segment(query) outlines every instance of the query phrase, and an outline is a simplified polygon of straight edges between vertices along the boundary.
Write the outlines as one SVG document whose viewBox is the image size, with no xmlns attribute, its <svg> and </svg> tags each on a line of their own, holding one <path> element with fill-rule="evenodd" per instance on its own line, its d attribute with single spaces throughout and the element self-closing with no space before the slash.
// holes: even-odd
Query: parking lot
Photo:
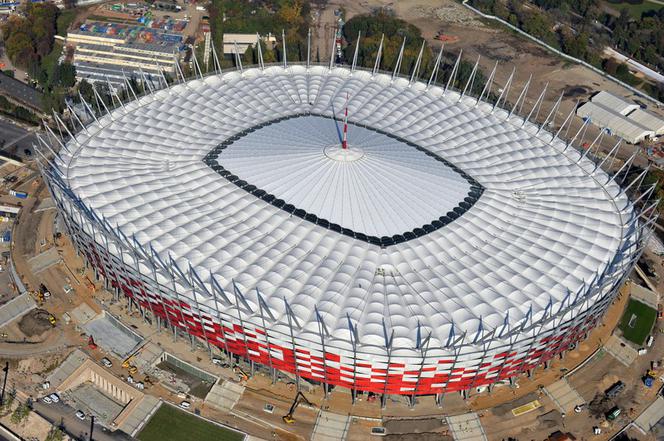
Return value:
<svg viewBox="0 0 664 441">
<path fill-rule="evenodd" d="M 33 404 L 33 410 L 56 426 L 62 426 L 67 433 L 74 437 L 82 439 L 88 439 L 90 428 L 90 419 L 86 416 L 86 420 L 81 420 L 75 416 L 76 409 L 75 409 L 63 402 L 47 404 L 37 400 Z M 93 434 L 93 438 L 98 441 L 131 441 L 131 438 L 125 434 L 120 432 L 109 432 L 99 424 L 95 424 Z"/>
<path fill-rule="evenodd" d="M 62 396 L 74 407 L 83 411 L 87 414 L 94 414 L 101 424 L 108 426 L 113 420 L 122 410 L 124 406 L 108 397 L 96 388 L 91 383 L 84 383 L 76 388 L 67 392 Z"/>
</svg>

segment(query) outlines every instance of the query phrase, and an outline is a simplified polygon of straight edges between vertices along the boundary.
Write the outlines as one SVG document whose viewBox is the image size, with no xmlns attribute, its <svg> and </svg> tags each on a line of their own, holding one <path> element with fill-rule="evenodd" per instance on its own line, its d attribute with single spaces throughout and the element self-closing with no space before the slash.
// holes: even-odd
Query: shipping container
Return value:
<svg viewBox="0 0 664 441">
<path fill-rule="evenodd" d="M 11 190 L 10 189 L 9 194 L 17 198 L 21 199 L 25 199 L 29 196 L 28 195 L 27 193 L 13 190 Z"/>
<path fill-rule="evenodd" d="M 7 205 L 0 205 L 0 215 L 7 217 L 13 218 L 17 216 L 20 210 L 20 207 L 13 206 Z"/>
</svg>

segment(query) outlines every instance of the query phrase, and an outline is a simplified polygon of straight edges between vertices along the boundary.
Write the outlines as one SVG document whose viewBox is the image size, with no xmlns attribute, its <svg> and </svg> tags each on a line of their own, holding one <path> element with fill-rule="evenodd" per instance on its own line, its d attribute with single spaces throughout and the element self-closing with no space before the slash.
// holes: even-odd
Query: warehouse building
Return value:
<svg viewBox="0 0 664 441">
<path fill-rule="evenodd" d="M 663 119 L 652 113 L 640 108 L 629 114 L 629 118 L 633 120 L 639 124 L 653 131 L 656 136 L 664 135 L 664 119 Z"/>
<path fill-rule="evenodd" d="M 264 37 L 261 37 L 257 34 L 224 33 L 222 38 L 223 40 L 223 51 L 224 55 L 230 55 L 235 54 L 235 45 L 237 44 L 239 54 L 244 54 L 249 47 L 255 47 L 259 40 L 260 37 L 266 45 L 271 49 L 276 42 L 276 38 L 271 33 Z"/>
<path fill-rule="evenodd" d="M 605 91 L 601 91 L 588 102 L 579 107 L 576 112 L 578 116 L 608 130 L 612 134 L 624 139 L 627 143 L 636 144 L 645 139 L 664 134 L 664 120 L 653 113 L 641 109 L 639 105 Z"/>
</svg>

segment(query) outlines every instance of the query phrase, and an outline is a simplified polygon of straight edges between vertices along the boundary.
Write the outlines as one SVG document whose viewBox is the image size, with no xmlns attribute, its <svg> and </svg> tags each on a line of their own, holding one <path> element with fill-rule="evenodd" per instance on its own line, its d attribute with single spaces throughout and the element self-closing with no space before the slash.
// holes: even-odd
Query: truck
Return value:
<svg viewBox="0 0 664 441">
<path fill-rule="evenodd" d="M 622 381 L 618 381 L 605 391 L 605 396 L 608 398 L 614 398 L 620 394 L 624 389 L 625 385 Z"/>
</svg>

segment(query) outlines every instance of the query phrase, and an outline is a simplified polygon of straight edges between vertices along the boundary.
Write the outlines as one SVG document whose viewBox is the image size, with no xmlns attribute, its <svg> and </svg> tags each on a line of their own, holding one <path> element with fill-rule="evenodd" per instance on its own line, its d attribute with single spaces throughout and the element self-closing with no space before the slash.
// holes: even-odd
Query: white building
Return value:
<svg viewBox="0 0 664 441">
<path fill-rule="evenodd" d="M 642 141 L 646 138 L 654 135 L 653 131 L 643 126 L 611 108 L 605 106 L 592 101 L 582 105 L 577 110 L 577 115 L 585 119 L 589 119 L 591 123 L 601 127 L 606 128 L 614 135 L 624 139 L 627 143 L 636 144 Z"/>
<path fill-rule="evenodd" d="M 633 111 L 641 107 L 635 103 L 630 102 L 623 98 L 617 96 L 605 91 L 601 91 L 591 99 L 592 102 L 605 107 L 623 115 L 627 115 Z"/>
<path fill-rule="evenodd" d="M 664 134 L 664 120 L 651 112 L 646 111 L 639 108 L 633 112 L 629 114 L 629 118 L 633 120 L 639 124 L 651 130 L 658 136 Z"/>
<path fill-rule="evenodd" d="M 639 105 L 624 98 L 616 96 L 603 90 L 593 97 L 590 102 L 584 104 L 577 109 L 577 116 L 587 119 L 594 124 L 607 129 L 614 135 L 621 137 L 628 143 L 635 144 L 654 136 L 664 134 L 664 120 L 651 112 L 641 109 Z"/>
<path fill-rule="evenodd" d="M 223 53 L 226 55 L 231 55 L 235 53 L 235 44 L 237 44 L 239 54 L 244 54 L 248 47 L 255 47 L 260 38 L 267 44 L 271 46 L 276 42 L 276 38 L 271 34 L 267 34 L 269 36 L 261 37 L 257 34 L 226 33 L 225 33 L 223 36 Z"/>
</svg>

